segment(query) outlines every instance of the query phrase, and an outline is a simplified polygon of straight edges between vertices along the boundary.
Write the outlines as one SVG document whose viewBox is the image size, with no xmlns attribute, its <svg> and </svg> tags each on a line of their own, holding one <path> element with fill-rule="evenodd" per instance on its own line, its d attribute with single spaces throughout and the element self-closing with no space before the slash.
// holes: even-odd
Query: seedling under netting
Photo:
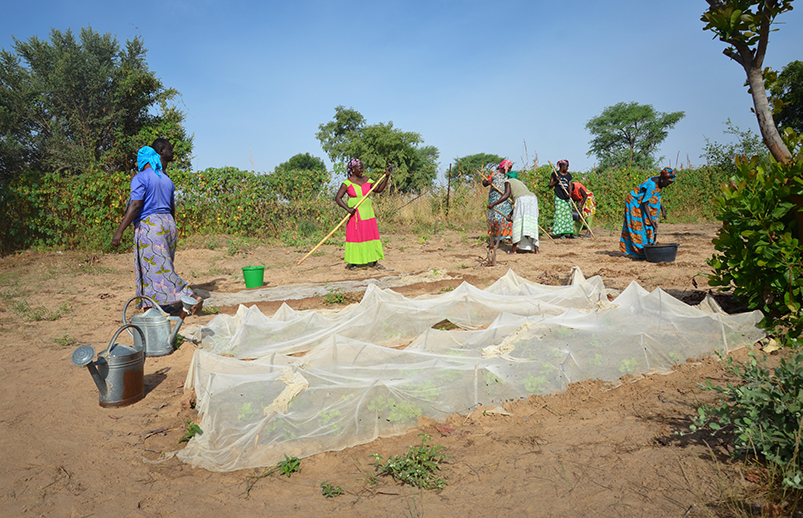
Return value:
<svg viewBox="0 0 803 518">
<path fill-rule="evenodd" d="M 698 306 L 687 305 L 658 288 L 650 293 L 633 282 L 611 302 L 601 277 L 585 279 L 576 267 L 569 286 L 547 286 L 528 281 L 510 271 L 488 288 L 482 290 L 465 283 L 449 293 L 409 299 L 388 289 L 369 287 L 360 303 L 337 311 L 295 311 L 284 304 L 271 319 L 254 307 L 240 306 L 235 316 L 219 315 L 198 331 L 203 347 L 195 353 L 185 387 L 195 389 L 203 434 L 196 435 L 178 456 L 187 463 L 218 472 L 273 465 L 287 455 L 299 458 L 326 451 L 338 450 L 409 431 L 423 415 L 440 421 L 455 413 L 466 413 L 478 406 L 494 406 L 534 394 L 549 394 L 564 390 L 570 383 L 594 378 L 612 382 L 623 376 L 668 371 L 673 365 L 717 351 L 724 354 L 760 340 L 765 333 L 755 326 L 762 317 L 759 311 L 728 316 L 710 296 Z M 432 328 L 445 319 L 458 327 L 450 331 Z"/>
</svg>

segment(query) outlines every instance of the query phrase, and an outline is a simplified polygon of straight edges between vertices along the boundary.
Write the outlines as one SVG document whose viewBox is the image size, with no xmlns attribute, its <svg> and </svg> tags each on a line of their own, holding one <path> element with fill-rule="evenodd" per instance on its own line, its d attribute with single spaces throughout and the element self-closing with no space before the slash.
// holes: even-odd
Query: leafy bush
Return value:
<svg viewBox="0 0 803 518">
<path fill-rule="evenodd" d="M 670 187 L 662 191 L 662 202 L 668 210 L 672 222 L 690 222 L 709 221 L 715 219 L 716 214 L 715 193 L 719 192 L 718 187 L 729 179 L 724 170 L 706 167 L 695 169 L 685 169 L 678 172 L 677 181 Z M 624 200 L 627 194 L 651 176 L 656 176 L 656 172 L 633 168 L 612 168 L 585 172 L 572 172 L 573 180 L 581 183 L 594 194 L 597 205 L 595 224 L 606 226 L 621 226 Z M 551 166 L 547 165 L 520 173 L 519 177 L 539 199 L 541 225 L 547 230 L 551 230 L 551 222 L 554 215 L 554 190 L 547 188 L 552 171 Z"/>
<path fill-rule="evenodd" d="M 378 454 L 374 454 L 375 461 L 374 465 L 379 471 L 379 475 L 390 475 L 398 482 L 415 486 L 424 489 L 443 489 L 447 483 L 436 475 L 440 468 L 440 463 L 448 457 L 442 453 L 443 447 L 429 445 L 431 438 L 428 434 L 419 434 L 421 441 L 421 446 L 408 446 L 405 455 L 392 456 L 386 460 Z"/>
<path fill-rule="evenodd" d="M 755 134 L 749 129 L 743 131 L 732 123 L 729 118 L 725 123 L 727 129 L 722 132 L 737 137 L 737 142 L 724 144 L 713 142 L 706 138 L 702 156 L 708 165 L 727 172 L 730 176 L 737 173 L 734 163 L 736 156 L 759 156 L 763 166 L 768 160 L 769 153 L 760 136 Z"/>
<path fill-rule="evenodd" d="M 772 373 L 766 366 L 766 358 L 759 362 L 754 353 L 750 353 L 748 361 L 743 365 L 734 365 L 733 358 L 729 357 L 725 360 L 727 370 L 740 378 L 741 383 L 737 385 L 730 383 L 723 387 L 713 385 L 707 380 L 703 390 L 712 390 L 724 397 L 717 406 L 705 405 L 699 408 L 691 430 L 708 428 L 714 432 L 729 431 L 733 433 L 733 443 L 737 449 L 735 453 L 757 455 L 767 460 L 776 470 L 769 470 L 780 474 L 784 486 L 803 491 L 803 458 L 800 454 L 801 435 L 803 431 L 803 351 L 798 351 L 789 361 L 782 359 L 779 366 Z"/>
<path fill-rule="evenodd" d="M 111 251 L 111 238 L 125 211 L 130 191 L 131 174 L 92 170 L 83 174 L 27 172 L 0 186 L 0 236 L 0 254 L 32 247 L 56 247 Z M 280 230 L 296 227 L 297 221 L 306 221 L 306 227 L 326 228 L 332 226 L 339 215 L 328 191 L 311 187 L 318 180 L 304 175 L 298 177 L 299 185 L 306 187 L 303 195 L 296 193 L 292 201 L 281 199 L 271 183 L 277 181 L 269 176 L 230 168 L 204 170 L 198 173 L 176 170 L 168 172 L 176 187 L 176 219 L 180 232 L 185 236 L 197 234 L 260 237 L 276 236 Z M 122 242 L 131 242 L 132 226 Z"/>
<path fill-rule="evenodd" d="M 737 173 L 722 189 L 723 195 L 717 199 L 722 227 L 713 242 L 717 253 L 707 263 L 715 269 L 708 282 L 724 290 L 733 289 L 734 295 L 744 298 L 749 308 L 762 310 L 766 314 L 762 324 L 769 329 L 784 328 L 789 338 L 796 338 L 803 330 L 803 316 L 801 312 L 803 252 L 800 246 L 796 216 L 798 208 L 789 196 L 803 194 L 803 161 L 797 160 L 786 166 L 773 161 L 767 168 L 760 165 L 758 157 L 750 159 L 738 157 L 736 161 Z M 789 143 L 799 142 L 796 136 L 789 132 Z"/>
<path fill-rule="evenodd" d="M 240 244 L 243 238 L 271 238 L 284 240 L 288 246 L 314 246 L 345 214 L 333 201 L 334 194 L 330 188 L 321 189 L 322 174 L 291 173 L 266 175 L 230 168 L 193 172 L 171 169 L 168 173 L 176 186 L 177 224 L 182 237 L 207 236 L 204 246 L 213 249 L 228 243 Z M 0 186 L 0 255 L 20 249 L 56 247 L 111 252 L 110 240 L 125 211 L 131 174 L 93 170 L 80 175 L 28 172 Z M 447 203 L 447 188 L 441 185 L 421 194 L 395 192 L 372 196 L 381 231 L 419 229 L 422 234 L 431 236 L 447 228 L 465 230 L 485 227 L 488 190 L 477 182 L 452 185 Z M 670 212 L 671 221 L 696 221 L 713 219 L 716 207 L 711 194 L 717 185 L 726 181 L 726 175 L 716 168 L 682 170 L 676 183 L 664 192 L 664 201 Z M 621 225 L 622 203 L 627 193 L 653 173 L 636 169 L 612 170 L 574 173 L 575 178 L 595 193 L 598 205 L 596 223 L 605 226 Z M 539 198 L 542 226 L 548 229 L 553 216 L 553 191 L 547 187 L 552 168 L 548 166 L 521 172 L 520 177 Z M 342 230 L 330 239 L 329 244 L 342 242 Z M 130 243 L 132 230 L 130 226 L 122 242 Z"/>
</svg>

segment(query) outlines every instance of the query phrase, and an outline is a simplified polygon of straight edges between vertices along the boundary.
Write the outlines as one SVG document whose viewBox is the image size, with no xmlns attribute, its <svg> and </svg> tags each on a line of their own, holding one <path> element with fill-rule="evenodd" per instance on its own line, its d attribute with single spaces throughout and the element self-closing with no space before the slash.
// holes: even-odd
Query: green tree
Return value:
<svg viewBox="0 0 803 518">
<path fill-rule="evenodd" d="M 780 133 L 775 125 L 765 87 L 765 79 L 770 86 L 777 78 L 773 72 L 762 68 L 772 24 L 777 16 L 792 9 L 791 0 L 707 0 L 710 7 L 702 16 L 706 28 L 730 45 L 723 52 L 736 61 L 745 69 L 763 141 L 774 159 L 763 165 L 758 157 L 737 157 L 735 161 L 736 172 L 729 183 L 722 187 L 722 196 L 717 201 L 722 227 L 713 243 L 717 252 L 707 263 L 714 268 L 708 282 L 744 298 L 750 309 L 761 309 L 765 315 L 763 323 L 767 328 L 777 330 L 781 340 L 798 337 L 803 331 L 803 251 L 800 246 L 803 226 L 799 217 L 803 196 L 803 139 L 790 129 Z"/>
<path fill-rule="evenodd" d="M 665 113 L 656 111 L 651 105 L 642 105 L 635 102 L 629 103 L 620 102 L 612 106 L 606 107 L 600 115 L 589 120 L 585 127 L 593 137 L 589 143 L 591 147 L 587 155 L 595 155 L 600 162 L 599 168 L 604 169 L 612 167 L 639 167 L 645 169 L 653 169 L 656 165 L 655 153 L 660 145 L 666 138 L 670 129 L 685 116 L 684 112 Z"/>
<path fill-rule="evenodd" d="M 798 134 L 803 133 L 803 61 L 793 61 L 786 65 L 770 87 L 773 105 L 777 99 L 782 103 L 779 111 L 775 113 L 774 118 L 779 128 L 792 127 Z"/>
<path fill-rule="evenodd" d="M 394 127 L 392 122 L 366 125 L 364 117 L 353 108 L 345 109 L 342 105 L 335 108 L 335 116 L 332 121 L 319 125 L 319 131 L 316 135 L 323 149 L 334 163 L 341 163 L 355 157 L 361 160 L 370 174 L 375 175 L 381 174 L 390 163 L 396 168 L 393 178 L 393 187 L 404 192 L 420 191 L 430 186 L 437 174 L 437 161 L 439 153 L 435 146 L 422 146 L 423 140 L 419 133 L 406 132 Z"/>
<path fill-rule="evenodd" d="M 333 163 L 341 162 L 354 156 L 349 154 L 351 143 L 358 139 L 362 130 L 365 126 L 365 118 L 357 111 L 352 108 L 347 109 L 340 105 L 335 108 L 335 115 L 332 121 L 319 125 L 319 130 L 316 136 L 325 152 Z"/>
<path fill-rule="evenodd" d="M 273 173 L 269 175 L 268 183 L 271 189 L 288 201 L 296 201 L 305 197 L 314 196 L 324 191 L 331 177 L 323 160 L 308 153 L 295 155 L 285 162 L 276 167 Z"/>
<path fill-rule="evenodd" d="M 775 124 L 765 87 L 763 65 L 772 25 L 777 16 L 792 9 L 792 0 L 706 0 L 710 8 L 702 15 L 701 20 L 706 23 L 704 29 L 712 32 L 722 41 L 730 45 L 722 52 L 741 65 L 746 72 L 749 89 L 753 99 L 754 109 L 762 136 L 773 157 L 780 163 L 787 163 L 792 157 Z"/>
<path fill-rule="evenodd" d="M 497 155 L 484 153 L 479 153 L 456 159 L 451 171 L 451 178 L 452 182 L 465 183 L 472 183 L 478 179 L 476 171 L 486 174 L 491 171 L 494 171 L 503 158 Z"/>
<path fill-rule="evenodd" d="M 108 171 L 133 169 L 137 149 L 160 135 L 174 144 L 175 166 L 189 169 L 192 140 L 183 129 L 184 114 L 172 104 L 178 92 L 166 87 L 148 67 L 145 60 L 146 50 L 139 38 L 127 41 L 124 48 L 109 34 L 102 35 L 90 28 L 83 28 L 77 40 L 71 31 L 52 30 L 49 42 L 32 36 L 27 42 L 14 39 L 13 51 L 0 51 L 0 165 L 7 178 L 27 169 L 82 172 L 96 165 Z"/>
<path fill-rule="evenodd" d="M 320 158 L 314 156 L 308 153 L 303 154 L 299 153 L 290 158 L 288 161 L 280 164 L 275 168 L 275 171 L 283 170 L 310 171 L 318 171 L 327 169 L 325 162 Z"/>
<path fill-rule="evenodd" d="M 712 142 L 706 137 L 701 158 L 705 159 L 708 166 L 725 171 L 729 174 L 736 174 L 735 157 L 740 156 L 758 156 L 761 161 L 766 162 L 767 150 L 760 137 L 749 129 L 742 131 L 728 119 L 725 123 L 727 129 L 722 132 L 736 137 L 736 142 L 725 144 Z"/>
</svg>

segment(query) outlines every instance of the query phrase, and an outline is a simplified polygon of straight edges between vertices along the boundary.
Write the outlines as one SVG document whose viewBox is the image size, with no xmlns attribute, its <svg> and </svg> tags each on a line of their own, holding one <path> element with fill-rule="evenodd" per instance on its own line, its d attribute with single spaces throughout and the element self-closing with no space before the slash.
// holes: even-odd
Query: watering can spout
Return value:
<svg viewBox="0 0 803 518">
<path fill-rule="evenodd" d="M 172 348 L 174 346 L 175 342 L 178 332 L 182 325 L 183 319 L 179 317 L 169 317 L 169 321 L 175 321 L 175 324 L 171 333 L 169 337 L 169 344 Z"/>
<path fill-rule="evenodd" d="M 170 317 L 168 319 L 176 322 L 169 338 L 169 344 L 173 346 L 178 335 L 178 332 L 182 325 L 186 316 L 191 313 L 194 307 L 199 303 L 196 299 L 186 296 L 181 297 L 182 309 L 180 317 Z"/>
<path fill-rule="evenodd" d="M 79 367 L 87 367 L 91 376 L 99 391 L 101 398 L 106 396 L 108 389 L 106 381 L 101 375 L 93 361 L 95 354 L 95 349 L 88 345 L 84 345 L 77 348 L 73 353 L 71 359 L 72 363 Z"/>
<path fill-rule="evenodd" d="M 94 363 L 89 363 L 87 366 L 91 376 L 95 383 L 98 389 L 101 398 L 105 398 L 107 395 L 108 387 L 105 380 L 101 376 L 96 367 Z"/>
</svg>

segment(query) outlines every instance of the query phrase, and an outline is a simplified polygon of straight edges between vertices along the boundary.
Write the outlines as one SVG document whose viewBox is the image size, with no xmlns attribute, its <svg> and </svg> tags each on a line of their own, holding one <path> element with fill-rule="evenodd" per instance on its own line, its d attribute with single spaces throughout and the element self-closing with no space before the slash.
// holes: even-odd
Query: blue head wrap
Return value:
<svg viewBox="0 0 803 518">
<path fill-rule="evenodd" d="M 142 171 L 149 164 L 159 177 L 161 175 L 160 171 L 162 170 L 161 158 L 151 146 L 145 146 L 139 149 L 137 157 L 137 163 L 138 171 Z"/>
</svg>

